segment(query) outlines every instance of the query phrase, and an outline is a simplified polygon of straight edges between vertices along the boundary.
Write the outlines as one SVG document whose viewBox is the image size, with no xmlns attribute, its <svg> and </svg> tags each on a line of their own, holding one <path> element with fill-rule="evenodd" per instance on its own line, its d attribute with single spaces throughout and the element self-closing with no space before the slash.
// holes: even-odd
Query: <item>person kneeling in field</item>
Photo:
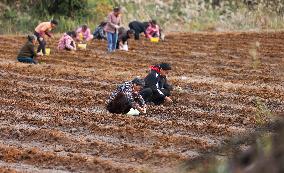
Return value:
<svg viewBox="0 0 284 173">
<path fill-rule="evenodd" d="M 106 107 L 107 109 L 110 113 L 125 114 L 129 113 L 131 109 L 138 110 L 140 114 L 141 113 L 146 113 L 146 106 L 144 100 L 140 94 L 139 92 L 140 92 L 144 85 L 144 80 L 139 78 L 135 78 L 131 81 L 129 81 L 122 84 L 118 86 L 114 92 L 112 93 L 107 101 L 107 105 Z"/>
<path fill-rule="evenodd" d="M 94 36 L 92 34 L 90 30 L 87 25 L 82 25 L 81 27 L 77 29 L 76 34 L 77 32 L 76 36 L 77 34 L 77 40 L 81 42 L 87 42 L 93 39 Z"/>
<path fill-rule="evenodd" d="M 105 33 L 104 28 L 107 23 L 108 22 L 101 22 L 99 26 L 98 25 L 93 33 L 94 39 L 103 40 L 107 40 L 106 31 Z"/>
<path fill-rule="evenodd" d="M 150 69 L 151 69 L 150 73 L 146 76 L 144 80 L 145 82 L 145 86 L 143 90 L 142 89 L 141 94 L 147 104 L 152 102 L 156 105 L 163 104 L 161 103 L 168 102 L 173 102 L 171 98 L 170 97 L 170 93 L 172 89 L 172 86 L 167 83 L 167 75 L 169 71 L 171 68 L 170 64 L 166 63 L 160 63 L 162 64 L 151 66 Z"/>
<path fill-rule="evenodd" d="M 118 38 L 116 48 L 117 49 L 128 51 L 128 39 L 132 38 L 134 34 L 134 31 L 132 30 L 126 30 L 126 29 L 122 27 L 118 29 Z"/>
<path fill-rule="evenodd" d="M 60 39 L 58 45 L 58 49 L 61 50 L 76 51 L 76 44 L 74 40 L 76 37 L 76 32 L 72 31 L 65 33 L 64 34 Z"/>
<path fill-rule="evenodd" d="M 39 63 L 37 61 L 37 53 L 35 51 L 35 46 L 37 37 L 34 35 L 30 35 L 28 36 L 28 40 L 25 44 L 20 50 L 19 54 L 18 54 L 17 59 L 19 62 L 35 64 Z M 38 55 L 40 55 L 39 53 Z"/>
<path fill-rule="evenodd" d="M 160 35 L 160 30 L 159 26 L 155 20 L 151 20 L 149 23 L 149 24 L 145 32 L 146 38 L 158 37 L 159 39 Z"/>
</svg>

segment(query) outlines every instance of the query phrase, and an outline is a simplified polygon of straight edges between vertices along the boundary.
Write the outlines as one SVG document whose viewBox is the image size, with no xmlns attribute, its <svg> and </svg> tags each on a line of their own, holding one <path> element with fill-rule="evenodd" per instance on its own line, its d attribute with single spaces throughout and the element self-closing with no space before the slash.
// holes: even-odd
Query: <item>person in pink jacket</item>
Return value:
<svg viewBox="0 0 284 173">
<path fill-rule="evenodd" d="M 147 38 L 158 37 L 160 37 L 160 29 L 155 20 L 151 20 L 149 23 L 149 26 L 147 28 L 145 33 Z"/>
<path fill-rule="evenodd" d="M 90 30 L 87 25 L 82 25 L 81 27 L 77 29 L 76 34 L 77 34 L 77 38 L 75 38 L 79 41 L 89 41 L 93 39 L 93 36 Z"/>
<path fill-rule="evenodd" d="M 112 12 L 108 15 L 107 23 L 103 30 L 105 30 L 107 34 L 108 48 L 108 52 L 114 52 L 116 50 L 116 46 L 118 37 L 118 29 L 120 25 L 121 21 L 121 19 L 120 15 L 121 11 L 120 7 L 115 7 Z"/>
<path fill-rule="evenodd" d="M 58 49 L 61 50 L 75 51 L 76 49 L 76 44 L 74 40 L 76 37 L 76 32 L 74 31 L 69 31 L 71 32 L 64 33 L 64 34 L 60 39 L 58 45 Z"/>
</svg>

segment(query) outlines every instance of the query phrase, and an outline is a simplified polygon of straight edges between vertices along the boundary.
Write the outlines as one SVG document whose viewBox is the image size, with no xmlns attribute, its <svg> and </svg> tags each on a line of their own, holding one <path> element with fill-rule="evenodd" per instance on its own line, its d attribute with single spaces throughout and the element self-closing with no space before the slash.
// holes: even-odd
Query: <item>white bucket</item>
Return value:
<svg viewBox="0 0 284 173">
<path fill-rule="evenodd" d="M 129 112 L 128 111 L 127 115 L 136 116 L 140 114 L 140 112 L 136 109 L 131 108 Z"/>
<path fill-rule="evenodd" d="M 122 49 L 126 51 L 128 51 L 128 45 L 126 44 L 124 44 Z"/>
</svg>

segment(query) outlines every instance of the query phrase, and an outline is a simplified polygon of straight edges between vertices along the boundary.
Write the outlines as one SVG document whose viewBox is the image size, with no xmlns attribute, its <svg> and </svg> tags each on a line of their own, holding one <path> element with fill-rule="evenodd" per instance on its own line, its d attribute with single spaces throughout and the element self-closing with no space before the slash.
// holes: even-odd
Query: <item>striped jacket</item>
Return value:
<svg viewBox="0 0 284 173">
<path fill-rule="evenodd" d="M 143 98 L 138 91 L 138 93 L 137 93 L 133 91 L 133 85 L 131 81 L 128 81 L 118 86 L 114 92 L 112 93 L 107 101 L 107 104 L 114 100 L 117 95 L 122 92 L 127 98 L 133 108 L 137 108 L 139 106 L 144 108 L 145 102 Z"/>
</svg>

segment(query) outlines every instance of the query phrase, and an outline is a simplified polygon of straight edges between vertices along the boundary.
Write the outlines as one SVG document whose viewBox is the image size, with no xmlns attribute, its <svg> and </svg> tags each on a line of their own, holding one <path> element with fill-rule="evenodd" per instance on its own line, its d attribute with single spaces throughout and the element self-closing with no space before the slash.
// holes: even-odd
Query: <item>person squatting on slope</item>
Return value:
<svg viewBox="0 0 284 173">
<path fill-rule="evenodd" d="M 159 26 L 155 20 L 151 20 L 149 23 L 149 24 L 145 32 L 146 38 L 158 37 L 159 39 L 160 35 L 160 30 Z"/>
<path fill-rule="evenodd" d="M 27 40 L 28 38 L 28 40 L 22 48 L 21 48 L 17 57 L 17 59 L 19 62 L 35 64 L 39 63 L 37 61 L 37 53 L 35 51 L 35 46 L 37 37 L 34 35 L 28 35 Z"/>
<path fill-rule="evenodd" d="M 83 25 L 77 29 L 76 32 L 76 40 L 82 42 L 87 42 L 93 39 L 93 35 L 92 35 L 90 30 L 87 25 Z"/>
<path fill-rule="evenodd" d="M 141 113 L 146 113 L 146 105 L 144 101 L 144 100 L 140 94 L 140 92 L 144 85 L 144 80 L 139 78 L 135 78 L 131 81 L 129 81 L 122 84 L 118 86 L 114 92 L 112 93 L 107 101 L 107 107 L 106 105 L 107 110 L 111 113 L 123 114 L 127 114 L 130 110 L 131 108 L 136 109 Z"/>
<path fill-rule="evenodd" d="M 115 7 L 112 12 L 108 15 L 107 23 L 103 30 L 105 30 L 107 34 L 108 48 L 108 52 L 113 52 L 117 49 L 116 48 L 118 33 L 118 28 L 119 28 L 121 23 L 121 19 L 120 15 L 121 11 L 120 7 Z"/>
<path fill-rule="evenodd" d="M 134 31 L 132 30 L 127 30 L 123 27 L 120 27 L 118 30 L 118 39 L 116 47 L 116 49 L 120 49 L 125 50 L 124 47 L 124 45 L 127 45 L 127 51 L 128 49 L 128 39 L 131 39 L 133 37 Z"/>
<path fill-rule="evenodd" d="M 70 31 L 66 33 L 64 33 L 64 34 L 60 39 L 58 45 L 58 49 L 60 50 L 75 51 L 76 51 L 76 42 L 73 40 L 76 39 L 76 32 L 74 31 Z"/>
<path fill-rule="evenodd" d="M 46 52 L 45 45 L 46 47 L 45 35 L 49 36 L 47 37 L 52 37 L 51 33 L 49 32 L 53 29 L 55 29 L 58 24 L 58 22 L 54 19 L 49 22 L 43 22 L 38 25 L 35 29 L 34 35 L 36 36 L 39 44 L 37 51 L 37 53 L 42 52 L 43 55 L 47 54 L 46 53 Z"/>
<path fill-rule="evenodd" d="M 151 69 L 149 73 L 145 78 L 144 81 L 145 81 L 145 85 L 143 89 L 140 93 L 144 99 L 146 103 L 150 103 L 152 102 L 156 105 L 163 104 L 161 103 L 168 102 L 173 102 L 171 98 L 170 97 L 170 93 L 172 89 L 172 86 L 167 83 L 167 75 L 169 71 L 171 68 L 170 64 L 166 63 L 160 63 L 162 64 L 151 66 L 150 69 Z"/>
<path fill-rule="evenodd" d="M 98 25 L 93 33 L 94 39 L 102 40 L 104 40 L 102 39 L 107 40 L 106 31 L 105 33 L 104 28 L 107 23 L 108 22 L 101 22 L 99 26 Z"/>
</svg>

